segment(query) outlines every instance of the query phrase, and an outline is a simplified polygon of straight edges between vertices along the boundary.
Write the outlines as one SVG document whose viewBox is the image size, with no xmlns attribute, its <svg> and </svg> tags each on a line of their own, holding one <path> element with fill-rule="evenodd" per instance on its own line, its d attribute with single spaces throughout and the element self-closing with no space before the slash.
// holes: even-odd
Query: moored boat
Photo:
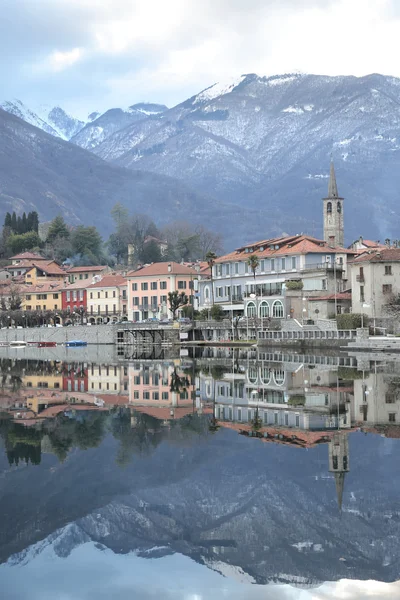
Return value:
<svg viewBox="0 0 400 600">
<path fill-rule="evenodd" d="M 83 346 L 87 346 L 87 342 L 86 341 L 78 340 L 73 340 L 65 342 L 65 346 L 70 347 L 76 347 Z"/>
</svg>

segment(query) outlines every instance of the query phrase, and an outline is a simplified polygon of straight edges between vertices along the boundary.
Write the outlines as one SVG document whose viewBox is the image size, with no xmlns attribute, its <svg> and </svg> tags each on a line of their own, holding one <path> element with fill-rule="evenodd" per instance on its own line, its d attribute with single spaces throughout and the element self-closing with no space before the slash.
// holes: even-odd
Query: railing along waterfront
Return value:
<svg viewBox="0 0 400 600">
<path fill-rule="evenodd" d="M 284 331 L 267 331 L 263 330 L 258 332 L 258 340 L 310 340 L 333 339 L 355 340 L 357 336 L 356 330 L 336 330 L 332 329 L 330 330 L 308 329 L 298 329 L 300 330 Z"/>
</svg>

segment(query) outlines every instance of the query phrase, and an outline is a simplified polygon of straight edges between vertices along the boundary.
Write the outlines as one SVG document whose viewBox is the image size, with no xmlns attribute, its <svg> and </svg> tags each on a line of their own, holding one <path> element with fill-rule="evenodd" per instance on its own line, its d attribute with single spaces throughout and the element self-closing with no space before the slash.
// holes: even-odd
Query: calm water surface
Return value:
<svg viewBox="0 0 400 600">
<path fill-rule="evenodd" d="M 400 360 L 386 361 L 375 356 L 313 355 L 208 348 L 195 357 L 120 357 L 107 363 L 91 361 L 83 348 L 63 359 L 48 350 L 14 350 L 16 358 L 0 358 L 0 590 L 4 600 L 145 600 L 159 598 L 183 600 L 246 599 L 296 599 L 307 600 L 400 598 Z"/>
</svg>

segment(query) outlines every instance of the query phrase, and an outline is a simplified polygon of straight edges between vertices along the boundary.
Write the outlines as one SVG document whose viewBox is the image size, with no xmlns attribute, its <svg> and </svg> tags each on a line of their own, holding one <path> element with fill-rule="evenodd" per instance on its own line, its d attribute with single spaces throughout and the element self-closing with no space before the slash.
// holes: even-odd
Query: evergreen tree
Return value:
<svg viewBox="0 0 400 600">
<path fill-rule="evenodd" d="M 14 233 L 17 233 L 17 219 L 15 211 L 12 213 L 11 222 L 11 228 Z"/>
<path fill-rule="evenodd" d="M 27 216 L 27 231 L 31 231 L 33 230 L 32 227 L 33 222 L 32 219 L 32 214 L 30 211 Z"/>
<path fill-rule="evenodd" d="M 20 216 L 18 216 L 17 219 L 17 227 L 16 232 L 17 234 L 21 234 L 23 233 L 22 228 L 22 220 Z"/>
<path fill-rule="evenodd" d="M 23 212 L 22 221 L 22 231 L 19 233 L 26 233 L 28 231 L 27 228 L 27 217 L 25 212 Z"/>
<path fill-rule="evenodd" d="M 12 226 L 11 219 L 11 215 L 8 211 L 5 216 L 4 227 L 11 228 Z"/>
<path fill-rule="evenodd" d="M 38 213 L 35 211 L 33 211 L 32 214 L 32 226 L 31 230 L 36 232 L 36 233 L 38 232 L 39 224 L 39 220 Z"/>
<path fill-rule="evenodd" d="M 62 216 L 58 215 L 52 220 L 48 230 L 47 243 L 52 243 L 57 238 L 70 238 L 70 232 Z"/>
</svg>

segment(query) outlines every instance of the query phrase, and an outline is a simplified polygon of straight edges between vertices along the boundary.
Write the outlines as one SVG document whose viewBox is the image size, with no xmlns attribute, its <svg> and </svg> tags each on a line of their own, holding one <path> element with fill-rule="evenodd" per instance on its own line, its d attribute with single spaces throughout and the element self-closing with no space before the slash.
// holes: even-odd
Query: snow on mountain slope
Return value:
<svg viewBox="0 0 400 600">
<path fill-rule="evenodd" d="M 95 149 L 98 145 L 105 141 L 113 134 L 139 121 L 144 121 L 161 115 L 168 108 L 162 105 L 147 103 L 140 103 L 131 106 L 125 109 L 119 108 L 114 108 L 107 111 L 91 121 L 82 129 L 76 135 L 71 137 L 72 142 L 86 149 L 91 150 Z"/>
<path fill-rule="evenodd" d="M 42 118 L 35 112 L 30 109 L 21 101 L 17 99 L 10 101 L 4 101 L 0 103 L 0 107 L 7 112 L 16 116 L 22 119 L 28 123 L 43 130 L 44 131 L 56 137 L 62 137 L 58 131 L 45 120 Z"/>
<path fill-rule="evenodd" d="M 37 111 L 37 112 L 43 120 L 51 125 L 57 132 L 59 136 L 66 140 L 70 140 L 75 135 L 85 126 L 86 123 L 70 115 L 59 106 L 53 107 L 42 105 Z"/>
<path fill-rule="evenodd" d="M 304 220 L 303 231 L 315 216 L 320 199 L 326 192 L 324 181 L 315 177 L 328 169 L 331 153 L 336 161 L 340 191 L 346 198 L 346 234 L 349 242 L 363 232 L 381 239 L 394 236 L 400 227 L 400 213 L 397 200 L 400 177 L 398 166 L 400 147 L 400 80 L 375 74 L 364 77 L 334 77 L 294 74 L 265 77 L 249 74 L 228 83 L 215 84 L 149 122 L 137 122 L 112 134 L 93 150 L 100 156 L 132 169 L 143 169 L 179 178 L 203 192 L 215 195 L 222 200 L 264 211 L 265 217 L 258 234 L 273 234 L 275 230 L 297 230 L 299 215 Z M 322 235 L 322 217 L 313 227 L 314 234 Z"/>
</svg>

